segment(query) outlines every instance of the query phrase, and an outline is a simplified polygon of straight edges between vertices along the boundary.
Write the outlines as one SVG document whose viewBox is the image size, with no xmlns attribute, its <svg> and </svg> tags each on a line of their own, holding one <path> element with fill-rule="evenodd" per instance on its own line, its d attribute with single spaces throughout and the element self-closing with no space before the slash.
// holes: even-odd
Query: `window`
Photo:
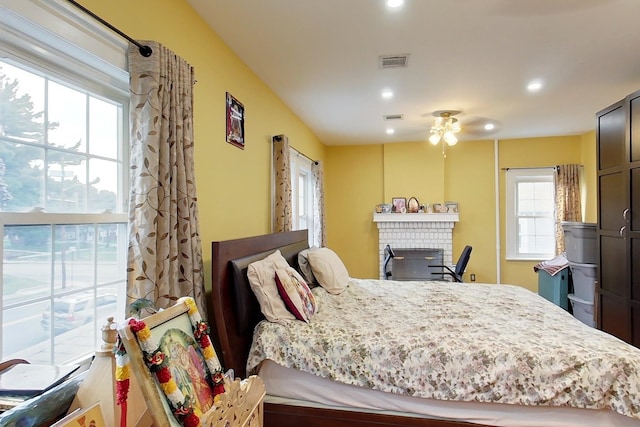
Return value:
<svg viewBox="0 0 640 427">
<path fill-rule="evenodd" d="M 293 225 L 293 230 L 309 229 L 309 245 L 313 247 L 314 225 L 313 202 L 313 175 L 311 169 L 311 161 L 294 149 L 290 149 L 291 151 L 290 161 L 291 165 L 292 199 Z"/>
<path fill-rule="evenodd" d="M 553 258 L 555 250 L 555 219 L 554 168 L 546 168 L 542 169 L 511 169 L 506 172 L 506 216 L 507 230 L 506 234 L 507 248 L 506 259 L 519 260 L 539 260 Z"/>
<path fill-rule="evenodd" d="M 0 359 L 23 358 L 33 363 L 54 364 L 68 363 L 93 353 L 101 341 L 100 328 L 109 316 L 124 315 L 124 294 L 126 282 L 128 163 L 128 94 L 124 89 L 122 69 L 103 64 L 98 68 L 85 60 L 97 61 L 95 56 L 20 18 L 8 38 L 0 43 L 0 249 L 2 255 Z M 0 25 L 11 26 L 15 16 L 5 15 Z M 120 52 L 124 59 L 124 45 Z"/>
</svg>

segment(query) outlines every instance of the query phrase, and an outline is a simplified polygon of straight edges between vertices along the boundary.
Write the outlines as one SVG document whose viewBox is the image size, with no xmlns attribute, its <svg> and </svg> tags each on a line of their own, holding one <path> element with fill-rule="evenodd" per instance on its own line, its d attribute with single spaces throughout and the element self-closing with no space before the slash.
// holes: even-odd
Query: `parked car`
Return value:
<svg viewBox="0 0 640 427">
<path fill-rule="evenodd" d="M 94 299 L 94 292 L 76 294 L 55 298 L 53 302 L 53 329 L 56 331 L 61 331 L 73 329 L 81 325 L 91 322 L 96 314 L 105 318 L 116 314 L 117 306 L 117 296 L 113 294 L 100 294 Z M 40 323 L 45 330 L 49 330 L 51 322 L 51 310 L 47 309 L 42 315 Z"/>
</svg>

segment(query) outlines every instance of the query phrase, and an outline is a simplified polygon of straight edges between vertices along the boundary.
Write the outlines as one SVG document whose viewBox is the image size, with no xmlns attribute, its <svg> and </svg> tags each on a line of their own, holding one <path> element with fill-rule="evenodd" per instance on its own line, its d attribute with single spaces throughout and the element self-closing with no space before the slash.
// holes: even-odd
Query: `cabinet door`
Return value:
<svg viewBox="0 0 640 427">
<path fill-rule="evenodd" d="M 640 343 L 640 91 L 629 96 L 628 106 L 630 122 L 629 145 L 628 149 L 630 154 L 629 164 L 630 184 L 629 192 L 630 208 L 625 214 L 627 225 L 625 236 L 628 250 L 627 259 L 630 264 L 629 279 L 631 289 L 630 294 L 632 312 L 633 344 L 639 347 Z"/>
<path fill-rule="evenodd" d="M 631 163 L 640 161 L 640 91 L 639 91 L 629 96 L 628 106 L 630 121 L 630 133 L 629 137 L 630 145 L 630 159 Z"/>
<path fill-rule="evenodd" d="M 626 237 L 629 202 L 629 171 L 628 150 L 627 117 L 628 104 L 623 100 L 597 114 L 598 187 L 598 243 L 599 257 L 597 302 L 598 312 L 598 324 L 601 329 L 628 342 L 633 341 L 631 306 L 630 302 L 629 267 L 628 257 L 629 247 Z"/>
<path fill-rule="evenodd" d="M 626 117 L 623 101 L 613 105 L 610 109 L 599 113 L 597 121 L 597 131 L 598 166 L 599 170 L 605 170 L 614 167 L 621 167 L 625 162 Z"/>
</svg>

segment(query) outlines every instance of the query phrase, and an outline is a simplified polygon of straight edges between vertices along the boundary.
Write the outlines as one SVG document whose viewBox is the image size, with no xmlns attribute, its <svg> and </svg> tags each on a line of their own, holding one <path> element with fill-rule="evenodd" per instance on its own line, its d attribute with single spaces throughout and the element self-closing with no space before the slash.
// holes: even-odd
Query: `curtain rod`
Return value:
<svg viewBox="0 0 640 427">
<path fill-rule="evenodd" d="M 547 166 L 545 167 L 513 167 L 501 168 L 501 170 L 506 171 L 513 170 L 534 169 L 558 169 L 559 166 Z M 583 168 L 583 165 L 579 165 L 580 168 Z"/>
<path fill-rule="evenodd" d="M 294 150 L 298 155 L 303 157 L 305 158 L 316 165 L 320 164 L 319 163 L 318 161 L 310 158 L 309 157 L 292 146 L 289 147 Z M 271 138 L 279 142 L 283 140 L 284 134 L 279 134 L 281 135 L 276 135 Z"/>
<path fill-rule="evenodd" d="M 556 166 L 547 166 L 543 167 L 512 167 L 502 168 L 500 169 L 504 171 L 513 170 L 533 169 L 555 169 L 558 167 Z"/>
<path fill-rule="evenodd" d="M 310 158 L 306 155 L 298 150 L 294 147 L 290 147 L 299 155 L 297 156 L 301 156 L 305 158 L 316 165 L 318 165 L 318 161 Z"/>
<path fill-rule="evenodd" d="M 148 46 L 143 45 L 138 42 L 109 23 L 86 8 L 73 0 L 67 0 L 70 4 L 74 6 L 90 16 L 119 35 L 127 40 L 131 43 L 138 47 L 140 54 L 145 57 L 149 57 L 153 53 L 152 49 Z"/>
</svg>

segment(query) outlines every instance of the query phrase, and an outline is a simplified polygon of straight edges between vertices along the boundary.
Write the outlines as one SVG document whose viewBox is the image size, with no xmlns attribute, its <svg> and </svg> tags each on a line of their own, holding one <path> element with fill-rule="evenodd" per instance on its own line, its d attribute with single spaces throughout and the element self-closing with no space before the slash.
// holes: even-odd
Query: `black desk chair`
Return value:
<svg viewBox="0 0 640 427">
<path fill-rule="evenodd" d="M 463 250 L 458 260 L 455 265 L 453 271 L 449 266 L 441 265 L 434 265 L 430 267 L 444 268 L 443 272 L 432 272 L 433 275 L 440 275 L 442 280 L 446 276 L 450 276 L 454 282 L 463 282 L 462 278 L 471 255 L 472 247 L 467 244 Z"/>
<path fill-rule="evenodd" d="M 390 246 L 391 245 L 386 245 L 385 250 L 385 260 L 384 258 L 383 268 L 385 279 L 389 279 L 392 275 L 392 273 L 389 269 L 388 266 L 390 261 L 394 258 L 395 258 L 395 254 L 393 250 Z"/>
</svg>

